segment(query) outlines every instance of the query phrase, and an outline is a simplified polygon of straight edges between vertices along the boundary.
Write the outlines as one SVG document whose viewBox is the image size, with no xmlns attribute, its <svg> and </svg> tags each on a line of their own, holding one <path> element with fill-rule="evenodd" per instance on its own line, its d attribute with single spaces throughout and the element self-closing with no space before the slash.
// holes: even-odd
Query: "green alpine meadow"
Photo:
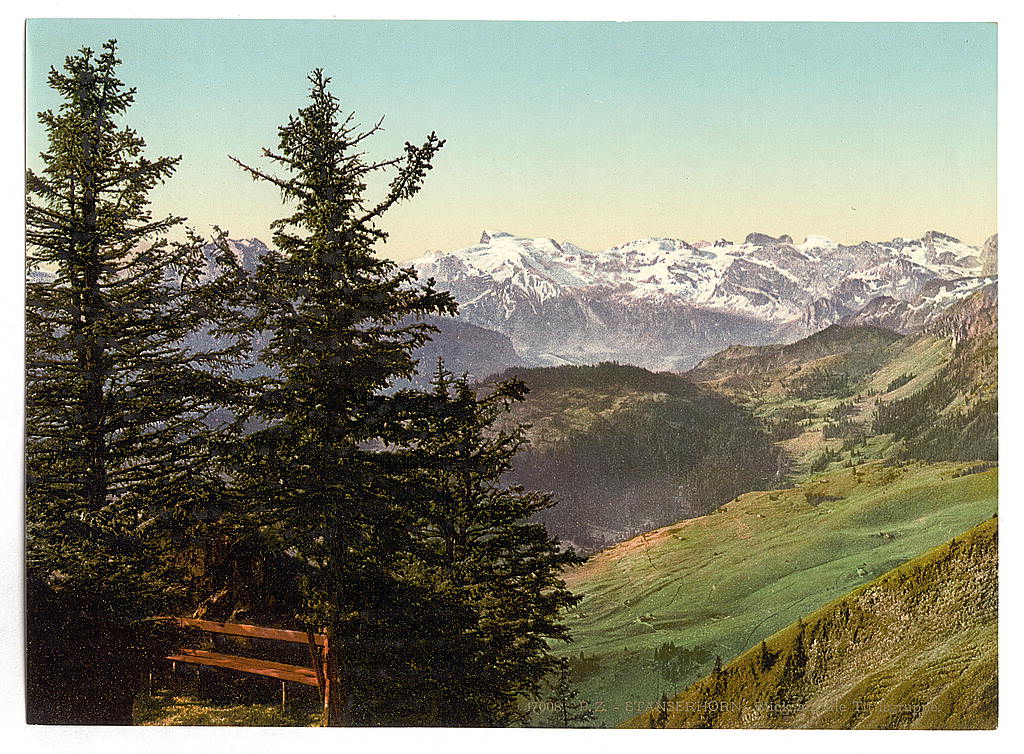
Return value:
<svg viewBox="0 0 1024 754">
<path fill-rule="evenodd" d="M 205 726 L 292 727 L 991 730 L 998 728 L 999 296 L 995 182 L 996 23 L 576 22 L 30 19 L 25 27 L 24 722 L 40 726 Z"/>
</svg>

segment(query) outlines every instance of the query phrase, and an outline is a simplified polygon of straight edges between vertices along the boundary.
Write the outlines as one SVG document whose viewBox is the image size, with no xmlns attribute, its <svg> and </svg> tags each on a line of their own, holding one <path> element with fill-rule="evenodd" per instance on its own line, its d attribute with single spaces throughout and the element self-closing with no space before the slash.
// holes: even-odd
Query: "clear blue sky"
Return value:
<svg viewBox="0 0 1024 754">
<path fill-rule="evenodd" d="M 146 138 L 152 154 L 184 155 L 180 171 L 155 197 L 156 209 L 185 215 L 203 232 L 216 222 L 236 235 L 269 238 L 268 222 L 283 213 L 277 192 L 247 179 L 225 155 L 257 161 L 260 146 L 276 146 L 276 128 L 303 102 L 308 70 L 321 66 L 334 80 L 335 93 L 365 123 L 387 116 L 373 154 L 387 155 L 435 130 L 448 140 L 422 193 L 383 223 L 393 236 L 383 251 L 398 260 L 472 244 L 484 227 L 566 240 L 597 249 L 643 236 L 738 239 L 752 230 L 795 237 L 818 233 L 846 242 L 916 236 L 933 227 L 977 244 L 996 231 L 996 26 L 991 24 L 585 23 L 262 21 L 39 20 L 28 22 L 27 97 L 29 159 L 46 145 L 33 113 L 58 104 L 44 84 L 47 69 L 81 46 L 119 39 L 123 79 L 140 90 L 128 120 Z"/>
</svg>

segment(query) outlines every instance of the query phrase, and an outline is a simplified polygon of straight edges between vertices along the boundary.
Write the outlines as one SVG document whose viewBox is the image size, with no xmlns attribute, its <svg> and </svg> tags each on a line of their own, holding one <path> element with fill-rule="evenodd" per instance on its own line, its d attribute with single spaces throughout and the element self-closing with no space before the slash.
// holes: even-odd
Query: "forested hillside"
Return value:
<svg viewBox="0 0 1024 754">
<path fill-rule="evenodd" d="M 693 381 L 712 385 L 724 392 L 747 395 L 776 396 L 786 394 L 802 397 L 833 394 L 853 385 L 885 361 L 885 347 L 901 339 L 900 335 L 888 330 L 874 327 L 844 327 L 833 325 L 790 345 L 733 346 L 705 360 L 686 375 Z"/>
<path fill-rule="evenodd" d="M 670 373 L 653 373 L 638 367 L 608 363 L 586 367 L 571 366 L 509 370 L 498 379 L 521 378 L 531 390 L 525 401 L 515 408 L 511 419 L 528 424 L 529 447 L 517 456 L 511 478 L 530 489 L 554 492 L 560 504 L 540 515 L 553 532 L 585 549 L 593 549 L 670 522 L 703 514 L 747 490 L 773 487 L 784 469 L 782 456 L 749 412 L 717 394 Z"/>
<path fill-rule="evenodd" d="M 948 362 L 919 392 L 890 401 L 881 398 L 877 401 L 872 429 L 875 433 L 892 435 L 903 442 L 903 456 L 928 460 L 951 459 L 959 460 L 980 459 L 998 460 L 998 326 L 996 289 L 994 285 L 973 294 L 969 299 L 955 305 L 948 313 L 928 328 L 928 334 L 949 339 L 956 345 Z"/>
</svg>

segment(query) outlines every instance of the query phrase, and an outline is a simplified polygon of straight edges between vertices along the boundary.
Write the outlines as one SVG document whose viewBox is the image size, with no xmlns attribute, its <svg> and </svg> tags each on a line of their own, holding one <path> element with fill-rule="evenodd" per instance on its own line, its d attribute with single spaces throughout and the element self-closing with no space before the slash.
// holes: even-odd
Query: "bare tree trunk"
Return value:
<svg viewBox="0 0 1024 754">
<path fill-rule="evenodd" d="M 324 673 L 325 678 L 324 691 L 324 704 L 322 720 L 322 725 L 326 727 L 342 727 L 349 724 L 346 712 L 347 698 L 344 680 L 344 660 L 341 653 L 342 644 L 338 638 L 337 632 L 333 626 L 328 626 L 326 633 L 327 638 L 324 650 L 326 657 Z"/>
</svg>

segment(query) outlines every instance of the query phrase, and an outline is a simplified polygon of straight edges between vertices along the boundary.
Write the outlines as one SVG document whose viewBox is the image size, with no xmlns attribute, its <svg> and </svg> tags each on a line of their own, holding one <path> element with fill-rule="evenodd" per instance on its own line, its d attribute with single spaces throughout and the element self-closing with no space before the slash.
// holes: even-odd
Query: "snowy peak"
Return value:
<svg viewBox="0 0 1024 754">
<path fill-rule="evenodd" d="M 234 256 L 241 267 L 248 272 L 252 272 L 255 268 L 260 258 L 267 254 L 269 249 L 262 241 L 256 238 L 251 238 L 247 239 L 229 239 L 227 242 L 227 247 Z"/>
<path fill-rule="evenodd" d="M 938 243 L 961 244 L 962 242 L 958 239 L 954 237 L 935 230 L 928 230 L 921 239 L 926 245 L 932 245 L 938 242 Z"/>
<path fill-rule="evenodd" d="M 236 264 L 248 274 L 254 271 L 260 259 L 270 251 L 266 244 L 257 238 L 247 239 L 227 239 L 223 242 L 227 252 L 232 255 Z M 206 264 L 206 279 L 214 279 L 221 274 L 224 262 L 222 258 L 223 252 L 216 243 L 211 242 L 203 246 L 202 251 Z"/>
<path fill-rule="evenodd" d="M 476 277 L 479 281 L 501 286 L 515 286 L 528 295 L 535 295 L 543 300 L 571 291 L 610 289 L 635 298 L 682 296 L 687 299 L 710 295 L 720 274 L 733 261 L 726 254 L 710 248 L 701 249 L 678 239 L 654 238 L 635 240 L 598 252 L 549 238 L 525 238 L 502 232 L 484 231 L 480 244 L 446 254 L 429 254 L 413 263 L 419 271 L 440 281 L 458 278 Z"/>
<path fill-rule="evenodd" d="M 565 289 L 582 288 L 594 284 L 593 275 L 587 272 L 591 265 L 581 258 L 593 254 L 570 244 L 561 244 L 550 238 L 531 239 L 515 237 L 508 233 L 485 231 L 481 238 L 482 243 L 451 253 L 429 254 L 413 263 L 422 274 L 441 281 L 456 282 L 470 279 L 496 286 L 513 286 L 535 296 L 541 301 L 556 296 Z"/>
<path fill-rule="evenodd" d="M 806 237 L 803 243 L 795 245 L 801 251 L 808 251 L 817 249 L 832 250 L 839 246 L 835 242 L 823 236 L 812 235 Z"/>
<path fill-rule="evenodd" d="M 501 231 L 494 231 L 485 229 L 482 233 L 479 244 L 489 244 L 493 238 L 512 237 L 512 234 Z"/>
<path fill-rule="evenodd" d="M 744 242 L 746 245 L 766 246 L 784 244 L 793 244 L 793 240 L 789 235 L 784 234 L 777 238 L 761 233 L 756 232 L 748 234 Z"/>
<path fill-rule="evenodd" d="M 918 240 L 897 240 L 846 247 L 821 236 L 810 236 L 797 245 L 789 235 L 774 236 L 751 232 L 740 245 L 725 241 L 689 243 L 675 238 L 650 238 L 634 240 L 597 252 L 550 238 L 524 238 L 502 231 L 484 230 L 479 244 L 446 254 L 429 254 L 414 262 L 419 271 L 444 283 L 475 281 L 476 286 L 514 289 L 539 302 L 571 293 L 609 291 L 622 300 L 674 300 L 703 307 L 784 321 L 806 315 L 808 306 L 823 298 L 835 299 L 832 311 L 855 311 L 880 295 L 908 301 L 919 295 L 925 283 L 935 278 L 948 280 L 979 275 L 981 267 L 980 251 L 946 234 L 931 230 Z"/>
<path fill-rule="evenodd" d="M 504 231 L 485 230 L 476 245 L 446 253 L 429 253 L 413 263 L 423 277 L 431 277 L 459 301 L 461 319 L 508 335 L 517 349 L 529 358 L 580 363 L 612 358 L 656 369 L 675 368 L 733 343 L 777 342 L 795 340 L 861 311 L 877 300 L 861 317 L 918 326 L 989 281 L 982 277 L 982 251 L 944 233 L 930 231 L 918 239 L 840 244 L 822 236 L 809 236 L 797 245 L 789 235 L 748 234 L 740 244 L 724 239 L 689 242 L 676 238 L 641 238 L 596 251 L 555 239 L 519 237 Z"/>
</svg>

